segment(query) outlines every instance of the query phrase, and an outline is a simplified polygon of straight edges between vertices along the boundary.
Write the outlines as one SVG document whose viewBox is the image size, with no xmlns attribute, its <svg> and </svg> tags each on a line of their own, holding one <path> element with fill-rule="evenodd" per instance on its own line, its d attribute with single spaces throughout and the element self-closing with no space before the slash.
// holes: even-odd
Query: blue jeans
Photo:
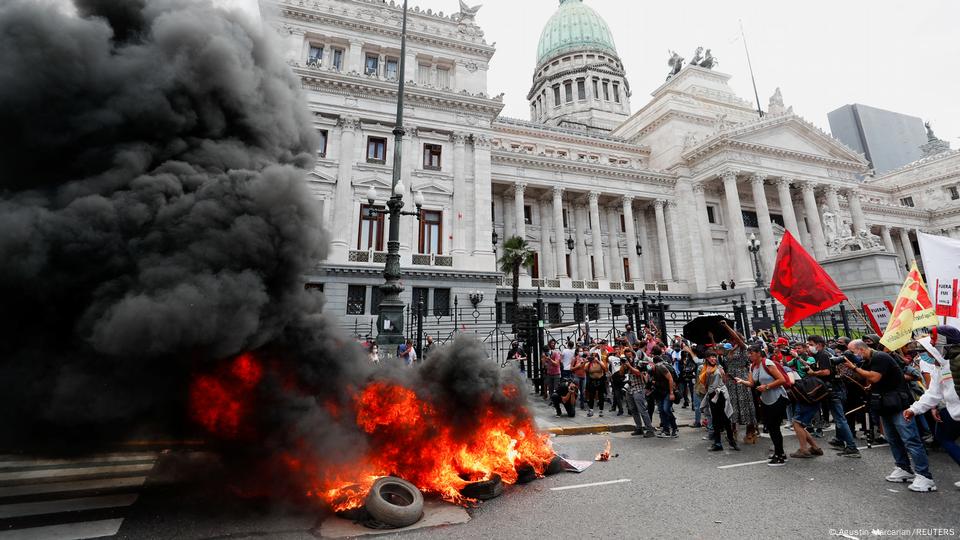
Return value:
<svg viewBox="0 0 960 540">
<path fill-rule="evenodd" d="M 856 450 L 857 446 L 846 418 L 843 406 L 843 401 L 845 401 L 845 397 L 843 393 L 834 392 L 831 397 L 830 404 L 830 409 L 834 418 L 836 426 L 836 435 L 837 439 L 844 443 L 847 448 Z"/>
<path fill-rule="evenodd" d="M 586 377 L 575 377 L 578 385 L 579 391 L 579 395 L 578 400 L 581 408 L 585 408 L 586 404 L 586 401 L 584 396 L 586 388 Z"/>
<path fill-rule="evenodd" d="M 889 443 L 892 454 L 897 466 L 907 472 L 912 472 L 911 460 L 917 474 L 933 479 L 928 467 L 928 459 L 925 448 L 919 436 L 915 421 L 908 421 L 904 419 L 901 413 L 880 416 L 884 429 L 884 433 Z"/>
<path fill-rule="evenodd" d="M 960 466 L 960 444 L 957 443 L 958 436 L 960 436 L 960 421 L 952 419 L 947 410 L 941 410 L 940 415 L 943 422 L 936 424 L 935 438 L 947 452 L 956 463 Z"/>
<path fill-rule="evenodd" d="M 671 398 L 672 396 L 668 394 L 662 398 L 658 396 L 658 411 L 663 429 L 668 432 L 672 432 L 677 430 L 676 418 L 673 412 L 673 403 Z"/>
<path fill-rule="evenodd" d="M 701 412 L 700 408 L 701 404 L 703 398 L 694 390 L 691 392 L 692 396 L 693 408 L 695 415 L 694 423 L 695 423 L 697 427 L 701 427 Z"/>
</svg>

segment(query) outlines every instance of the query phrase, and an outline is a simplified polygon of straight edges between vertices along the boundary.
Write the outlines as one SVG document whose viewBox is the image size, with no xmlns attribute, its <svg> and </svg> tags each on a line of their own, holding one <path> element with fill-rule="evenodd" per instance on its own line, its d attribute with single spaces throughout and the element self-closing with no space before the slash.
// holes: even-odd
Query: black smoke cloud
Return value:
<svg viewBox="0 0 960 540">
<path fill-rule="evenodd" d="M 326 404 L 350 405 L 352 393 L 373 378 L 401 383 L 432 402 L 462 433 L 469 433 L 490 405 L 517 418 L 526 417 L 524 393 L 504 392 L 505 385 L 521 386 L 516 374 L 499 370 L 478 345 L 465 341 L 435 351 L 421 369 L 382 367 L 376 371 L 321 312 L 322 296 L 304 290 L 302 276 L 325 255 L 326 240 L 304 175 L 313 165 L 317 141 L 298 82 L 260 31 L 236 15 L 214 8 L 204 0 L 75 0 L 76 14 L 68 14 L 43 2 L 17 0 L 0 3 L 0 448 L 21 448 L 32 443 L 57 451 L 111 444 L 132 436 L 190 434 L 190 385 L 198 374 L 214 372 L 234 355 L 251 350 L 271 368 L 259 388 L 258 408 L 248 421 L 256 431 L 257 448 L 268 455 L 284 451 L 320 461 L 348 460 L 364 450 L 367 440 L 349 418 L 333 416 Z"/>
</svg>

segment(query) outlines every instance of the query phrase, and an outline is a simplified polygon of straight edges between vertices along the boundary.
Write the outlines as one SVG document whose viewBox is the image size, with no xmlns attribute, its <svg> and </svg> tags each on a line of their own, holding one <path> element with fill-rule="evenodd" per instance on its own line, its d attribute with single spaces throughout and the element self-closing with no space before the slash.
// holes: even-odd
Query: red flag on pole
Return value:
<svg viewBox="0 0 960 540">
<path fill-rule="evenodd" d="M 786 327 L 791 327 L 799 321 L 839 303 L 847 298 L 827 273 L 796 241 L 788 231 L 780 243 L 770 288 L 771 295 L 785 306 L 784 322 Z"/>
</svg>

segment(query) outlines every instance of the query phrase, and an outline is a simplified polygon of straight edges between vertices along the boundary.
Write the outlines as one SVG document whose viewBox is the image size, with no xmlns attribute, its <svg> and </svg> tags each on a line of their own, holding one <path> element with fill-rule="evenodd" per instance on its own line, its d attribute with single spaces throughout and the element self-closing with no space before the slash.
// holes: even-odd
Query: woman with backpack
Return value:
<svg viewBox="0 0 960 540">
<path fill-rule="evenodd" d="M 752 345 L 747 348 L 747 352 L 751 365 L 748 379 L 736 378 L 736 384 L 756 389 L 760 394 L 760 399 L 763 405 L 763 417 L 764 424 L 774 445 L 774 454 L 769 461 L 768 466 L 783 466 L 787 460 L 783 446 L 783 437 L 780 429 L 789 401 L 785 388 L 786 380 L 781 370 L 772 360 L 768 359 L 762 346 L 758 345 Z"/>
</svg>

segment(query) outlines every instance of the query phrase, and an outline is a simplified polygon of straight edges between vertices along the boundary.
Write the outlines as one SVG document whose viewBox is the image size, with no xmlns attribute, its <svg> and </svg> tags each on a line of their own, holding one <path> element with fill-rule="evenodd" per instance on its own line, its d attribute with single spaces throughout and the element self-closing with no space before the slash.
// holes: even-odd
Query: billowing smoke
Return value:
<svg viewBox="0 0 960 540">
<path fill-rule="evenodd" d="M 260 456 L 287 456 L 288 470 L 313 466 L 303 474 L 323 484 L 327 469 L 348 465 L 364 452 L 393 442 L 376 439 L 377 428 L 361 429 L 353 412 L 358 394 L 375 380 L 416 393 L 442 427 L 416 426 L 420 444 L 474 438 L 481 423 L 498 426 L 492 432 L 504 446 L 533 432 L 518 376 L 498 369 L 477 345 L 464 341 L 437 351 L 421 368 L 375 367 L 321 314 L 322 296 L 303 289 L 303 275 L 325 255 L 325 240 L 316 206 L 303 177 L 313 164 L 317 141 L 298 82 L 259 28 L 202 0 L 75 0 L 76 13 L 36 0 L 14 0 L 0 3 L 0 427 L 0 447 L 22 448 L 29 443 L 59 450 L 114 443 L 136 435 L 187 435 L 200 431 L 227 449 L 255 449 Z M 399 466 L 400 462 L 365 464 L 366 468 Z M 438 453 L 436 465 L 450 461 Z"/>
</svg>

